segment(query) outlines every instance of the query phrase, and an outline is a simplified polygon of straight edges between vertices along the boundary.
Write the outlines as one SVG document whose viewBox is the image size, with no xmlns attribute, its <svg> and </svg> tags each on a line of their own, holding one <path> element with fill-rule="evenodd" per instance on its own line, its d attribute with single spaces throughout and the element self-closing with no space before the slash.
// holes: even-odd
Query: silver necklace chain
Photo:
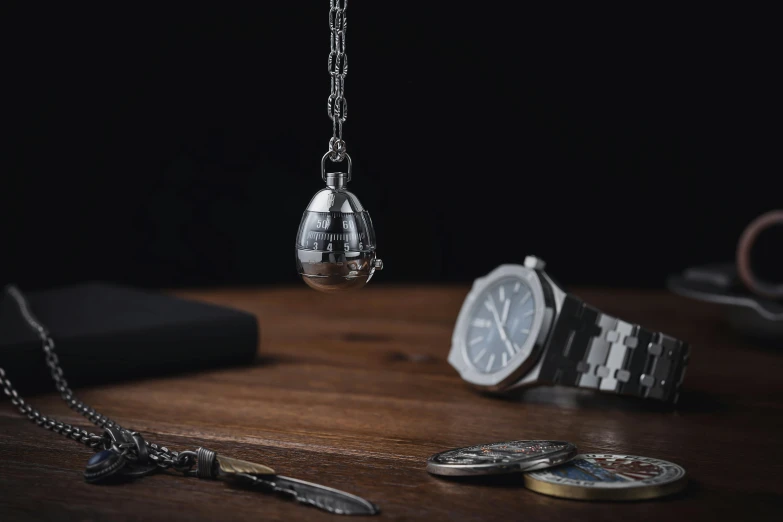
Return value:
<svg viewBox="0 0 783 522">
<path fill-rule="evenodd" d="M 26 299 L 16 287 L 11 285 L 6 287 L 6 291 L 15 301 L 26 323 L 39 337 L 52 378 L 61 397 L 71 409 L 84 416 L 93 424 L 103 429 L 112 428 L 123 430 L 120 425 L 78 399 L 67 383 L 55 349 L 55 343 L 48 331 L 32 313 Z M 100 449 L 105 439 L 101 436 L 59 421 L 51 417 L 42 414 L 28 403 L 20 395 L 6 375 L 4 370 L 0 367 L 0 385 L 15 407 L 37 425 L 74 440 L 94 449 Z M 195 463 L 190 452 L 178 453 L 144 440 L 149 450 L 149 458 L 161 468 L 174 468 L 181 471 L 191 468 Z"/>
<path fill-rule="evenodd" d="M 346 22 L 347 0 L 330 0 L 329 23 L 331 33 L 330 38 L 330 50 L 328 64 L 328 68 L 331 79 L 331 89 L 328 101 L 328 114 L 333 123 L 333 136 L 330 140 L 329 144 L 330 160 L 337 162 L 343 161 L 346 155 L 346 145 L 342 137 L 343 125 L 347 117 L 347 102 L 344 96 L 345 78 L 348 71 L 348 61 L 346 51 Z"/>
</svg>

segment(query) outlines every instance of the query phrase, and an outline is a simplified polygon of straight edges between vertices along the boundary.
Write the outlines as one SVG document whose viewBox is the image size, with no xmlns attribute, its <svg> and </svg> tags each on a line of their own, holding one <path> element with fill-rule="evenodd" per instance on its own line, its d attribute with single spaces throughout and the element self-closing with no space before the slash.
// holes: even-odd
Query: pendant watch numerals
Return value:
<svg viewBox="0 0 783 522">
<path fill-rule="evenodd" d="M 357 219 L 362 220 L 355 214 L 345 214 L 338 212 L 330 213 L 313 213 L 304 224 L 304 234 L 300 241 L 299 247 L 314 251 L 335 252 L 364 251 L 369 244 L 368 239 L 368 233 L 363 223 L 357 223 Z"/>
</svg>

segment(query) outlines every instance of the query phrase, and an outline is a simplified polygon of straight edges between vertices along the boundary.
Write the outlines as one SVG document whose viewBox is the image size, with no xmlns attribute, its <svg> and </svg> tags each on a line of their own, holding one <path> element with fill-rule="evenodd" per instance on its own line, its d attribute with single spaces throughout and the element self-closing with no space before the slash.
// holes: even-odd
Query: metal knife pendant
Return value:
<svg viewBox="0 0 783 522">
<path fill-rule="evenodd" d="M 279 494 L 295 500 L 300 503 L 316 507 L 334 514 L 347 515 L 374 515 L 380 512 L 376 505 L 358 496 L 332 488 L 275 474 L 273 469 L 263 465 L 218 455 L 213 451 L 199 447 L 196 452 L 197 460 L 196 476 L 200 478 L 221 478 L 230 480 L 238 484 L 256 486 L 265 491 Z"/>
<path fill-rule="evenodd" d="M 329 487 L 279 475 L 267 476 L 256 476 L 244 474 L 237 474 L 236 479 L 250 485 L 255 485 L 267 491 L 290 497 L 300 503 L 310 505 L 335 514 L 346 515 L 374 515 L 380 512 L 379 508 L 374 504 L 358 496 Z"/>
</svg>

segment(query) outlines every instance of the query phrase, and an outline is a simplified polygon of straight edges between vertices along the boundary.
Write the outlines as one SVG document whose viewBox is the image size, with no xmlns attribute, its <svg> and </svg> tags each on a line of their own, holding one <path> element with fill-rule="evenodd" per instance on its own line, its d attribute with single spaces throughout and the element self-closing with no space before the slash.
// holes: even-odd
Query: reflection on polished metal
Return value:
<svg viewBox="0 0 783 522">
<path fill-rule="evenodd" d="M 220 473 L 225 474 L 235 474 L 239 473 L 259 475 L 268 475 L 276 473 L 273 469 L 267 466 L 243 460 L 227 457 L 220 455 L 216 455 L 216 461 L 218 465 Z"/>
<path fill-rule="evenodd" d="M 345 188 L 352 175 L 351 157 L 346 152 L 347 172 L 326 173 L 326 163 L 331 153 L 326 153 L 322 159 L 321 171 L 326 187 L 315 194 L 304 213 L 299 228 L 296 243 L 296 259 L 298 272 L 310 287 L 323 292 L 332 292 L 363 287 L 369 281 L 377 270 L 382 270 L 383 262 L 376 258 L 374 229 L 369 213 L 363 207 L 356 196 Z"/>
<path fill-rule="evenodd" d="M 562 464 L 572 459 L 577 453 L 577 448 L 569 442 L 558 441 L 519 440 L 478 445 L 450 450 L 433 455 L 427 459 L 427 471 L 433 474 L 449 476 L 463 476 L 501 474 L 539 470 Z"/>
<path fill-rule="evenodd" d="M 658 459 L 628 455 L 598 454 L 583 454 L 577 456 L 567 464 L 554 468 L 525 474 L 525 486 L 534 491 L 551 496 L 581 500 L 639 500 L 657 498 L 682 491 L 687 484 L 686 471 L 680 465 Z"/>
<path fill-rule="evenodd" d="M 501 265 L 486 276 L 476 280 L 461 309 L 454 332 L 448 360 L 466 381 L 483 390 L 497 392 L 541 384 L 565 385 L 670 402 L 677 402 L 689 359 L 689 344 L 672 337 L 604 314 L 575 296 L 564 291 L 544 272 L 545 264 L 539 257 L 527 256 L 524 265 Z"/>
<path fill-rule="evenodd" d="M 347 73 L 346 34 L 347 0 L 330 0 L 329 23 L 331 33 L 328 65 L 331 83 L 330 94 L 328 100 L 328 115 L 332 122 L 333 134 L 329 142 L 329 150 L 321 160 L 321 174 L 326 186 L 313 197 L 302 218 L 296 239 L 296 260 L 298 272 L 309 286 L 320 291 L 330 293 L 344 290 L 360 288 L 370 281 L 375 271 L 383 268 L 382 260 L 376 259 L 374 230 L 369 215 L 354 194 L 345 189 L 352 176 L 352 163 L 342 136 L 343 125 L 347 117 L 347 102 L 344 96 L 344 86 Z M 347 172 L 326 172 L 326 160 L 338 163 L 347 162 Z"/>
</svg>

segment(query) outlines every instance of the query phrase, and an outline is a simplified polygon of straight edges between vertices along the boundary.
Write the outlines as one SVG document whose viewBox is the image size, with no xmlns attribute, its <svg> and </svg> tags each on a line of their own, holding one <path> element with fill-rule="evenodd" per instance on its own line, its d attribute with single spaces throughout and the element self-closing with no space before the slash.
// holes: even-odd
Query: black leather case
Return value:
<svg viewBox="0 0 783 522">
<path fill-rule="evenodd" d="M 260 332 L 254 315 L 233 309 L 105 283 L 95 282 L 26 294 L 33 313 L 50 331 L 67 380 L 72 387 L 150 377 L 229 365 L 245 364 L 255 360 Z M 0 365 L 17 388 L 25 393 L 54 390 L 39 339 L 24 321 L 13 298 L 4 291 L 0 303 Z"/>
</svg>

